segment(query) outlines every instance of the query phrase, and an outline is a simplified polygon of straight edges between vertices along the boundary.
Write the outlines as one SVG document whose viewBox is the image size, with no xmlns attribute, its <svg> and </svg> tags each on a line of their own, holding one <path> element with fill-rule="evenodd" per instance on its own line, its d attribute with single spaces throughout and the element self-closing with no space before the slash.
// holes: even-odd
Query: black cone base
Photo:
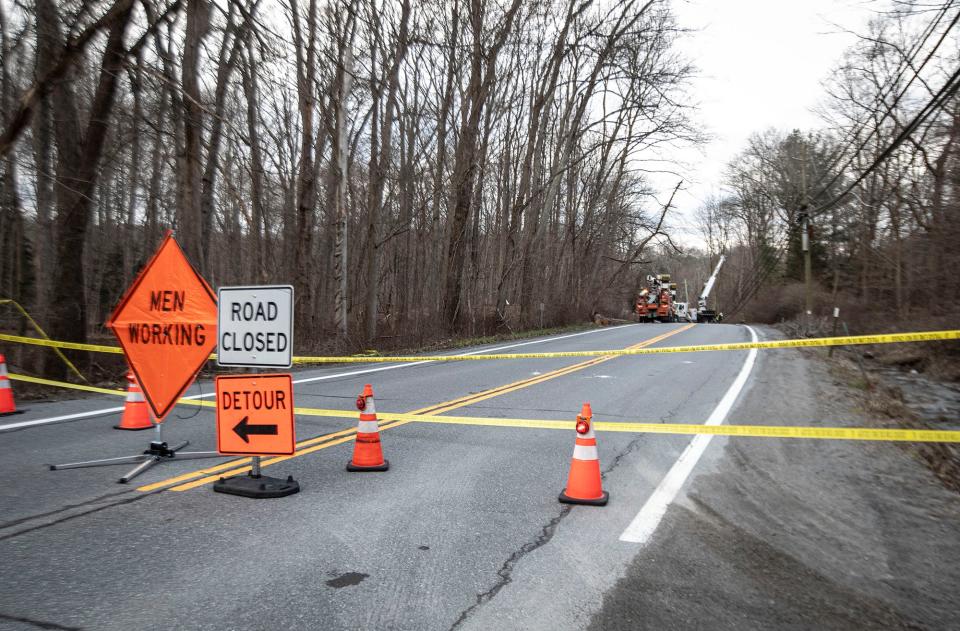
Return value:
<svg viewBox="0 0 960 631">
<path fill-rule="evenodd" d="M 604 506 L 608 503 L 609 497 L 609 493 L 604 491 L 600 498 L 592 499 L 583 499 L 570 497 L 564 492 L 561 493 L 559 497 L 559 502 L 567 504 L 574 504 L 598 506 Z"/>
<path fill-rule="evenodd" d="M 299 484 L 289 476 L 286 480 L 267 476 L 254 477 L 248 474 L 221 479 L 213 484 L 214 492 L 236 495 L 251 498 L 274 498 L 283 497 L 294 494 L 300 491 Z"/>
<path fill-rule="evenodd" d="M 381 471 L 387 471 L 389 468 L 389 461 L 385 459 L 382 465 L 362 466 L 354 465 L 352 461 L 346 465 L 346 470 L 350 472 L 358 472 Z"/>
<path fill-rule="evenodd" d="M 142 427 L 136 427 L 132 428 L 128 427 L 123 427 L 119 425 L 112 427 L 115 429 L 129 431 L 140 431 L 149 429 L 153 429 L 153 425 Z"/>
<path fill-rule="evenodd" d="M 2 417 L 16 415 L 24 413 L 26 410 L 22 409 L 18 409 L 18 410 L 7 412 L 0 412 L 0 417 Z"/>
</svg>

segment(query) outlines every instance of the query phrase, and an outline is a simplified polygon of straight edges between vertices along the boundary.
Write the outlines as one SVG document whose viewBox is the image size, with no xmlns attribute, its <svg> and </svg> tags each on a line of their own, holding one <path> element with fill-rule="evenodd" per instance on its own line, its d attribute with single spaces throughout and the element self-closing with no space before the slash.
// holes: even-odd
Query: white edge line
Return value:
<svg viewBox="0 0 960 631">
<path fill-rule="evenodd" d="M 0 425 L 0 432 L 38 425 L 44 424 L 48 424 L 73 420 L 94 416 L 105 415 L 117 412 L 123 411 L 125 407 L 114 407 L 81 413 L 71 414 L 47 418 Z"/>
<path fill-rule="evenodd" d="M 121 406 L 53 417 L 0 425 L 0 432 L 10 431 L 27 427 L 49 424 L 105 415 L 123 411 L 124 407 Z M 426 359 L 422 361 L 396 364 L 383 367 L 371 368 L 293 380 L 292 384 L 308 383 L 318 381 L 411 367 L 431 363 L 437 363 L 433 360 Z M 473 355 L 509 349 L 524 346 L 566 339 L 574 337 L 617 329 L 622 327 L 608 327 L 600 329 L 589 330 L 557 337 L 551 337 L 463 353 L 461 355 Z M 182 397 L 189 400 L 213 397 L 215 392 L 192 395 Z"/>
<path fill-rule="evenodd" d="M 620 541 L 639 544 L 646 544 L 657 529 L 669 506 L 674 500 L 710 443 L 712 435 L 699 434 L 694 437 L 632 521 L 619 537 Z M 705 425 L 719 425 L 723 423 L 733 406 L 749 377 L 757 354 L 757 349 L 751 349 L 738 375 L 706 421 Z M 757 341 L 756 332 L 748 326 L 753 343 Z"/>
</svg>

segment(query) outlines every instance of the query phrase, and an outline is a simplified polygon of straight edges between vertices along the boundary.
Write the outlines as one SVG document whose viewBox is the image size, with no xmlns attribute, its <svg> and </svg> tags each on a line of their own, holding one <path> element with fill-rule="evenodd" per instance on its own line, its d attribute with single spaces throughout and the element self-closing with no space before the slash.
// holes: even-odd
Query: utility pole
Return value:
<svg viewBox="0 0 960 631">
<path fill-rule="evenodd" d="M 801 224 L 801 235 L 804 260 L 805 304 L 806 323 L 808 327 L 812 316 L 812 288 L 811 284 L 812 268 L 810 245 L 810 218 L 808 210 L 808 199 L 806 171 L 807 150 L 805 138 L 802 142 L 801 179 L 801 192 L 802 196 L 799 217 Z"/>
<path fill-rule="evenodd" d="M 805 304 L 805 309 L 808 322 L 812 314 L 812 289 L 811 285 L 812 267 L 810 245 L 810 218 L 805 204 L 800 214 L 802 247 L 804 259 Z"/>
</svg>

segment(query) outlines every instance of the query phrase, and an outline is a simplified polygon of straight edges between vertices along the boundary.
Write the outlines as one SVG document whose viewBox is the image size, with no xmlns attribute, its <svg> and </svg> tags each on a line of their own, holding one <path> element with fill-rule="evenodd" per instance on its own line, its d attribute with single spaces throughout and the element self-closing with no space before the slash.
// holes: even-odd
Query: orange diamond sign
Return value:
<svg viewBox="0 0 960 631">
<path fill-rule="evenodd" d="M 140 384 L 147 401 L 158 420 L 162 421 L 193 381 L 217 343 L 217 305 L 215 293 L 189 262 L 169 231 L 158 250 L 129 288 L 107 323 L 119 340 L 129 364 Z"/>
</svg>

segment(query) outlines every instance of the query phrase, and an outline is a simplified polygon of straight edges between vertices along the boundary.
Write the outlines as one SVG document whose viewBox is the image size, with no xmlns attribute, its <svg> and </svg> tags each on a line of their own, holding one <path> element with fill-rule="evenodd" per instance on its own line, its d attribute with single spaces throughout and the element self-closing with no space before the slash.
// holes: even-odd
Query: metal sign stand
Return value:
<svg viewBox="0 0 960 631">
<path fill-rule="evenodd" d="M 140 454 L 104 459 L 63 464 L 49 465 L 49 470 L 59 470 L 116 465 L 120 464 L 139 463 L 136 467 L 119 479 L 117 483 L 126 483 L 159 463 L 172 460 L 187 460 L 207 458 L 225 457 L 217 452 L 204 451 L 186 452 L 179 451 L 188 445 L 190 441 L 185 441 L 175 447 L 169 447 L 163 438 L 163 423 L 154 421 L 155 435 L 148 448 Z"/>
</svg>

